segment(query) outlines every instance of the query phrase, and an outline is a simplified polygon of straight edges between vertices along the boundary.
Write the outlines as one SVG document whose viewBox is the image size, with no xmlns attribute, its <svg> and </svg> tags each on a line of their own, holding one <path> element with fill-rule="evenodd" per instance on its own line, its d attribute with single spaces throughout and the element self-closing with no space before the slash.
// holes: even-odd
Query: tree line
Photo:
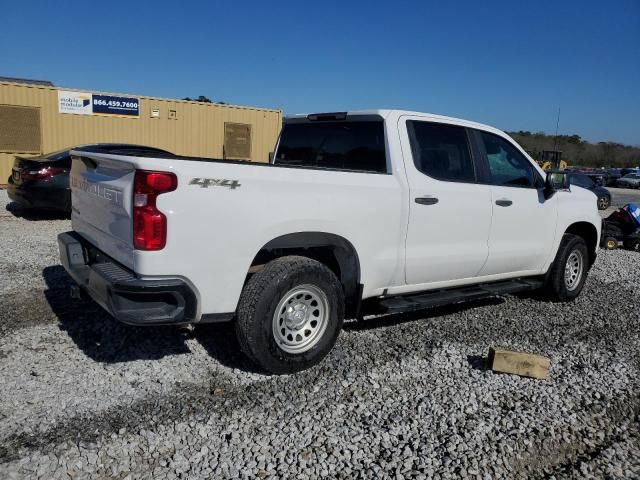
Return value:
<svg viewBox="0 0 640 480">
<path fill-rule="evenodd" d="M 182 100 L 198 102 L 205 103 L 211 103 L 223 105 L 226 105 L 227 103 L 223 101 L 213 101 L 209 98 L 205 96 L 201 95 L 193 98 L 189 97 L 184 97 Z"/>
<path fill-rule="evenodd" d="M 562 150 L 562 159 L 566 161 L 569 166 L 600 167 L 635 167 L 640 166 L 640 147 L 636 147 L 613 142 L 605 142 L 591 143 L 583 139 L 578 135 L 548 135 L 542 132 L 517 131 L 508 133 L 513 138 L 535 159 L 540 159 L 542 150 Z"/>
</svg>

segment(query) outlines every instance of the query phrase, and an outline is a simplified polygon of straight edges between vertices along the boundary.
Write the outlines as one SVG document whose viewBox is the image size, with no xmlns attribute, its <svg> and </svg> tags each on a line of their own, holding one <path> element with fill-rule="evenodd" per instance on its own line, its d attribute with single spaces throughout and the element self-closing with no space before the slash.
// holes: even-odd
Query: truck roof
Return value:
<svg viewBox="0 0 640 480">
<path fill-rule="evenodd" d="M 435 122 L 448 123 L 458 125 L 489 131 L 504 136 L 504 132 L 492 126 L 468 120 L 425 112 L 421 112 L 396 109 L 366 109 L 362 110 L 356 110 L 339 112 L 349 116 L 369 116 L 376 115 L 386 119 L 392 116 L 398 117 L 403 116 L 418 116 Z M 312 115 L 316 116 L 325 115 L 334 115 L 338 112 L 314 112 L 312 113 L 297 114 L 285 117 L 285 121 L 288 119 L 298 119 Z"/>
</svg>

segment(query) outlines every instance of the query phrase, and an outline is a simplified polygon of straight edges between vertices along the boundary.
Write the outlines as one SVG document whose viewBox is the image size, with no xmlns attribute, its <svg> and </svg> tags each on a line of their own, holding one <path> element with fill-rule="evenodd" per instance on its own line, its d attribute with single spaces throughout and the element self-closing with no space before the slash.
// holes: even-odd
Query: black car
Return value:
<svg viewBox="0 0 640 480">
<path fill-rule="evenodd" d="M 607 181 L 606 186 L 616 186 L 616 183 L 619 178 L 621 178 L 621 171 L 622 170 L 613 168 L 607 170 Z"/>
<path fill-rule="evenodd" d="M 584 174 L 576 173 L 569 173 L 569 180 L 570 184 L 585 188 L 593 192 L 597 197 L 598 210 L 605 210 L 611 205 L 611 193 L 605 188 L 596 184 L 592 178 Z"/>
<path fill-rule="evenodd" d="M 69 174 L 71 166 L 70 150 L 77 147 L 73 147 L 40 156 L 27 158 L 16 156 L 14 162 L 11 175 L 8 179 L 7 191 L 10 199 L 21 206 L 41 210 L 71 213 L 71 192 L 69 186 Z M 133 155 L 145 153 L 164 157 L 174 155 L 167 151 L 151 147 L 122 144 L 99 144 L 100 149 L 108 153 L 125 155 L 129 154 Z"/>
</svg>

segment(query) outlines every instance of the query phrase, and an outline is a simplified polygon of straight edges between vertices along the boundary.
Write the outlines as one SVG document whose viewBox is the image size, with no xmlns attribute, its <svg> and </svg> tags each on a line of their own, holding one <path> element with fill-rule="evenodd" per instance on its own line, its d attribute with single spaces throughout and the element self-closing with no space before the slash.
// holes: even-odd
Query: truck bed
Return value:
<svg viewBox="0 0 640 480">
<path fill-rule="evenodd" d="M 71 173 L 73 230 L 98 249 L 141 278 L 158 277 L 187 278 L 200 294 L 201 314 L 227 313 L 234 310 L 248 269 L 261 248 L 274 239 L 296 232 L 328 232 L 349 239 L 358 253 L 371 259 L 371 281 L 365 287 L 374 291 L 395 281 L 402 270 L 402 255 L 408 203 L 402 199 L 401 177 L 395 175 L 308 167 L 170 155 L 114 155 L 101 152 L 98 148 L 72 150 L 73 163 Z M 134 176 L 137 171 L 161 171 L 176 174 L 177 189 L 157 196 L 157 208 L 167 219 L 166 247 L 158 251 L 142 251 L 133 247 L 132 209 Z M 367 273 L 368 265 L 362 265 L 363 272 Z"/>
</svg>

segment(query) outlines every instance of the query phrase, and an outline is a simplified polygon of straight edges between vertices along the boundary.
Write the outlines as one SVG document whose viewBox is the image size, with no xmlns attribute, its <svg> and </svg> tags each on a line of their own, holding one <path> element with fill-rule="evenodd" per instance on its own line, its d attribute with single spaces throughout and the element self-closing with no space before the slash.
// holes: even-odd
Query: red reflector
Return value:
<svg viewBox="0 0 640 480">
<path fill-rule="evenodd" d="M 158 195 L 172 191 L 177 188 L 177 178 L 173 173 L 167 172 L 139 171 L 135 172 L 133 199 L 133 237 L 134 247 L 139 250 L 161 250 L 166 245 L 167 219 L 165 215 L 156 208 L 156 199 Z M 142 201 L 146 196 L 146 202 Z"/>
</svg>

